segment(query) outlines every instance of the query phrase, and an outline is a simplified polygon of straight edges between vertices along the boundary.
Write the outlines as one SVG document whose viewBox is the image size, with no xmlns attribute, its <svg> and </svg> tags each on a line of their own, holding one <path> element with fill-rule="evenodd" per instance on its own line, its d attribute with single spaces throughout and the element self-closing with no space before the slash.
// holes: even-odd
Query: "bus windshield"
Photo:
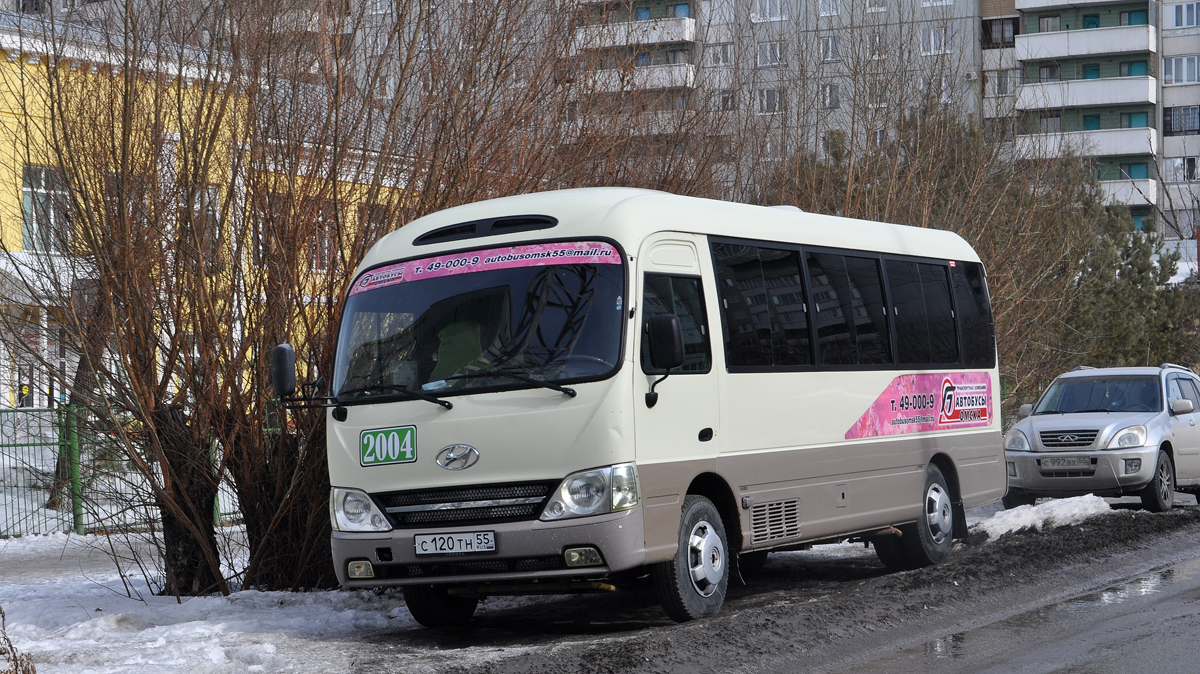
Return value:
<svg viewBox="0 0 1200 674">
<path fill-rule="evenodd" d="M 353 283 L 342 318 L 333 379 L 333 395 L 343 402 L 397 395 L 399 388 L 437 395 L 471 389 L 529 387 L 531 379 L 547 382 L 597 378 L 613 372 L 619 361 L 624 308 L 624 267 L 616 248 L 602 242 L 568 242 L 517 246 L 436 256 L 378 267 L 363 273 Z"/>
</svg>

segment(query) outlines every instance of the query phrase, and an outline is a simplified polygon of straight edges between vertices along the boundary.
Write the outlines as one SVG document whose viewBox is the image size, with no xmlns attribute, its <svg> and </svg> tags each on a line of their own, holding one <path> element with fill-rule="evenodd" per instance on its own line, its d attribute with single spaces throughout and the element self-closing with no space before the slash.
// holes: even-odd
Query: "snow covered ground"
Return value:
<svg viewBox="0 0 1200 674">
<path fill-rule="evenodd" d="M 32 656 L 40 674 L 156 673 L 170 671 L 206 674 L 241 672 L 341 672 L 351 670 L 355 646 L 376 633 L 416 627 L 397 592 L 331 591 L 300 593 L 243 591 L 228 596 L 189 598 L 178 604 L 173 598 L 155 596 L 150 588 L 157 585 L 156 571 L 127 568 L 120 574 L 109 556 L 109 541 L 101 536 L 50 535 L 0 540 L 0 603 L 7 615 L 8 633 L 19 650 Z M 969 522 L 994 538 L 1016 529 L 1052 527 L 1075 523 L 1109 510 L 1109 503 L 1096 497 L 1079 497 L 1003 511 L 994 507 L 970 512 Z M 817 547 L 801 554 L 835 556 L 862 555 L 862 544 Z M 539 598 L 497 598 L 486 601 L 481 610 L 537 603 Z M 436 670 L 436 664 L 414 652 L 410 671 Z M 128 558 L 138 542 L 117 542 L 119 552 Z M 489 649 L 470 649 L 472 659 L 489 660 Z"/>
</svg>

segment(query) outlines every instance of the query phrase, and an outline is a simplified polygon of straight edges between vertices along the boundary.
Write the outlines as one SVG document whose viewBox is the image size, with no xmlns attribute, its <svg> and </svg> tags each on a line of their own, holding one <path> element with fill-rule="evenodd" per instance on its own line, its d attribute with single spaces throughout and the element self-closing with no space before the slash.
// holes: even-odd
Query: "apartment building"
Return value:
<svg viewBox="0 0 1200 674">
<path fill-rule="evenodd" d="M 1003 35 L 1013 37 L 990 51 L 985 43 L 985 67 L 995 84 L 984 95 L 992 94 L 996 120 L 1006 115 L 1009 102 L 1016 127 L 1014 150 L 1032 158 L 1075 153 L 1096 158 L 1097 175 L 1107 203 L 1128 206 L 1138 227 L 1159 229 L 1183 252 L 1184 261 L 1194 269 L 1197 207 L 1200 188 L 1196 181 L 1196 159 L 1200 146 L 1198 119 L 1200 88 L 1196 74 L 1197 55 L 1200 51 L 1200 27 L 1196 26 L 1197 3 L 1127 2 L 1112 0 L 1015 0 L 1003 14 Z M 1011 101 L 999 99 L 1000 92 L 1011 95 Z"/>
</svg>

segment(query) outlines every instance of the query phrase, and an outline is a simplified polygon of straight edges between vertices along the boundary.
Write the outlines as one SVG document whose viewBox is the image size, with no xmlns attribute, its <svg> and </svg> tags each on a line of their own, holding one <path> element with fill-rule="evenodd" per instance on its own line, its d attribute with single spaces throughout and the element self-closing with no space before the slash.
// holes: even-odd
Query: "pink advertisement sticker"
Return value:
<svg viewBox="0 0 1200 674">
<path fill-rule="evenodd" d="M 430 257 L 386 266 L 369 271 L 360 276 L 350 291 L 350 295 L 410 281 L 460 274 L 524 267 L 569 264 L 621 264 L 620 256 L 613 246 L 599 242 L 564 242 L 507 247 Z"/>
<path fill-rule="evenodd" d="M 987 372 L 945 373 L 905 375 L 896 377 L 872 405 L 845 434 L 845 439 L 852 439 L 983 426 L 990 425 L 992 418 L 992 400 L 991 377 Z"/>
</svg>

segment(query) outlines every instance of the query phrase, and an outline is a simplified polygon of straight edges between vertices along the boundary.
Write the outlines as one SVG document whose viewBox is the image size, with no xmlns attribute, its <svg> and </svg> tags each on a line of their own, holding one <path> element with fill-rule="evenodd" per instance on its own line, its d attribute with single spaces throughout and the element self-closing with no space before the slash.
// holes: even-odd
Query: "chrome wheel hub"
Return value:
<svg viewBox="0 0 1200 674">
<path fill-rule="evenodd" d="M 939 545 L 952 535 L 953 519 L 953 508 L 948 494 L 941 485 L 936 483 L 929 486 L 925 500 L 925 512 L 928 531 L 934 543 Z"/>
<path fill-rule="evenodd" d="M 694 589 L 703 597 L 711 596 L 717 589 L 724 574 L 725 562 L 724 547 L 720 538 L 710 523 L 702 520 L 693 527 L 689 535 L 687 554 L 690 578 Z"/>
</svg>

